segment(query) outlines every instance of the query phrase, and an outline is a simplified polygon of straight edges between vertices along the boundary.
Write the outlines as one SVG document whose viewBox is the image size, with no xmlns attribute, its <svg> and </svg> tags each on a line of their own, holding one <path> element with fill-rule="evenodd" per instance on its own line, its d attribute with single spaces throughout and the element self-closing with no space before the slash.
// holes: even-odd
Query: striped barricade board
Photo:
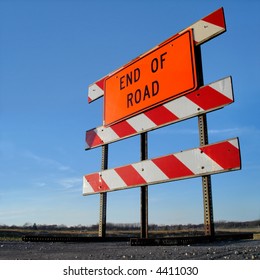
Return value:
<svg viewBox="0 0 260 280">
<path fill-rule="evenodd" d="M 222 7 L 207 16 L 201 19 L 187 28 L 178 33 L 159 44 L 147 52 L 139 56 L 120 68 L 110 73 L 104 77 L 93 83 L 88 87 L 88 102 L 90 103 L 104 95 L 104 84 L 105 80 L 116 72 L 126 67 L 130 64 L 153 51 L 157 48 L 171 40 L 177 35 L 179 35 L 185 32 L 189 29 L 192 29 L 193 31 L 194 42 L 196 46 L 200 45 L 226 31 L 226 26 L 225 22 L 224 11 Z"/>
<path fill-rule="evenodd" d="M 121 140 L 125 138 L 129 137 L 174 123 L 218 109 L 228 105 L 234 102 L 233 90 L 231 77 L 228 77 L 202 87 L 197 90 L 180 97 L 162 105 L 158 106 L 138 115 L 108 127 L 102 126 L 86 131 L 86 150 L 94 148 L 106 144 Z"/>
<path fill-rule="evenodd" d="M 148 185 L 201 176 L 225 172 L 235 170 L 241 169 L 240 151 L 238 137 L 224 141 L 207 145 L 173 154 L 142 161 L 128 165 L 102 171 L 84 176 L 83 183 L 83 195 L 88 195 L 97 193 L 113 191 L 136 187 L 143 185 Z"/>
</svg>

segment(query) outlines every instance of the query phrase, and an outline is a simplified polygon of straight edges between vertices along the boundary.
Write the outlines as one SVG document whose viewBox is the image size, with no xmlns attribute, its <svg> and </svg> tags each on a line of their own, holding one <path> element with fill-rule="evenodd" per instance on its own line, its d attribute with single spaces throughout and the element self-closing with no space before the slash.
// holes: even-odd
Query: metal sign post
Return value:
<svg viewBox="0 0 260 280">
<path fill-rule="evenodd" d="M 140 199 L 141 205 L 140 204 L 141 216 L 141 228 L 140 237 L 143 238 L 148 238 L 148 187 L 147 185 L 143 185 L 140 189 L 141 193 Z M 149 159 L 148 158 L 148 134 L 147 132 L 140 134 L 141 154 L 141 161 Z"/>
<path fill-rule="evenodd" d="M 203 194 L 204 216 L 204 227 L 205 235 L 209 236 L 214 237 L 215 234 L 214 229 L 213 207 L 212 196 L 211 180 L 211 176 L 207 175 L 206 176 L 202 176 L 202 188 Z M 202 146 L 208 144 L 208 138 L 207 121 L 206 114 L 204 114 L 198 117 L 199 132 L 200 144 Z"/>
<path fill-rule="evenodd" d="M 107 193 L 105 192 L 101 193 L 100 194 L 100 207 L 99 226 L 99 237 L 105 237 L 106 235 L 106 221 L 107 203 Z M 108 167 L 108 144 L 107 144 L 103 146 L 102 147 L 102 155 L 101 170 L 106 170 Z"/>
<path fill-rule="evenodd" d="M 205 235 L 209 236 L 214 237 L 215 233 L 214 229 L 213 206 L 212 198 L 211 177 L 210 175 L 205 175 L 207 176 L 202 176 L 202 187 L 203 195 L 204 217 L 204 229 Z M 206 114 L 203 114 L 198 116 L 199 139 L 200 146 L 203 146 L 209 144 L 208 137 L 207 118 Z M 204 84 L 202 63 L 201 48 L 200 46 L 196 46 L 195 50 L 196 54 L 196 59 L 197 59 L 196 63 L 197 67 L 197 74 L 198 82 L 199 86 L 203 86 Z"/>
</svg>

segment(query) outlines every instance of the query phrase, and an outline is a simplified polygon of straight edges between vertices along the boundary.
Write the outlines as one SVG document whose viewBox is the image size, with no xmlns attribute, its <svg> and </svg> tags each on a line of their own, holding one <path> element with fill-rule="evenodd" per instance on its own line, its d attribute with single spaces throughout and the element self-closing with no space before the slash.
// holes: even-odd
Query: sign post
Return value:
<svg viewBox="0 0 260 280">
<path fill-rule="evenodd" d="M 140 211 L 141 221 L 141 238 L 148 238 L 148 187 L 147 185 L 143 185 L 140 189 L 140 202 L 141 207 Z M 141 161 L 149 159 L 148 158 L 148 134 L 149 133 L 145 132 L 140 135 L 141 153 Z"/>
<path fill-rule="evenodd" d="M 106 219 L 107 213 L 106 215 L 107 209 L 107 194 L 105 191 L 104 193 L 100 193 L 100 207 L 99 226 L 99 237 L 100 237 L 104 238 L 106 235 Z M 102 147 L 102 155 L 101 170 L 106 170 L 108 167 L 108 144 L 107 144 L 103 146 Z"/>
<path fill-rule="evenodd" d="M 206 176 L 202 176 L 202 187 L 203 197 L 204 219 L 204 231 L 206 236 L 214 237 L 215 235 L 214 225 L 213 208 L 212 193 L 211 176 L 209 175 L 204 175 Z M 206 114 L 202 114 L 198 116 L 199 139 L 200 145 L 200 146 L 204 146 L 208 144 L 209 143 L 208 138 L 207 118 Z M 205 85 L 204 84 L 203 71 L 202 63 L 201 48 L 200 46 L 196 46 L 195 50 L 196 54 L 197 64 L 197 70 L 198 84 L 201 86 Z"/>
</svg>

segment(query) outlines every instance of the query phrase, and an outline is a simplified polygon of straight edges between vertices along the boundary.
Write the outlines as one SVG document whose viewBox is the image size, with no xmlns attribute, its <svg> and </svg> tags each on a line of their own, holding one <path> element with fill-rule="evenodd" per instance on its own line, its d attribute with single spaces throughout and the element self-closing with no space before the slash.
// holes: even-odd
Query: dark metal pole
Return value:
<svg viewBox="0 0 260 280">
<path fill-rule="evenodd" d="M 140 231 L 141 238 L 148 238 L 148 186 L 146 185 L 142 186 L 141 187 L 141 197 L 140 195 L 141 205 L 140 209 L 141 213 L 141 233 Z M 145 132 L 140 135 L 141 157 L 141 161 L 144 160 L 148 159 L 148 136 L 147 132 Z"/>
<path fill-rule="evenodd" d="M 99 226 L 99 237 L 105 237 L 106 235 L 106 221 L 107 203 L 107 194 L 105 191 L 104 193 L 100 193 L 100 207 Z M 106 170 L 108 167 L 108 144 L 102 146 L 102 155 L 101 170 Z"/>
<path fill-rule="evenodd" d="M 214 224 L 213 211 L 212 190 L 211 179 L 211 175 L 202 176 L 203 203 L 204 205 L 204 227 L 205 235 L 213 237 L 215 236 Z M 207 122 L 207 118 L 206 114 L 203 114 L 198 116 L 199 138 L 200 146 L 207 145 L 208 143 L 208 135 Z M 198 83 L 199 87 L 204 85 L 203 74 L 202 63 L 201 50 L 200 46 L 196 46 L 195 48 L 196 54 L 197 74 L 198 78 Z"/>
<path fill-rule="evenodd" d="M 207 176 L 202 176 L 203 199 L 204 209 L 204 225 L 205 235 L 209 236 L 214 237 L 215 233 L 214 228 L 213 207 L 212 195 L 211 176 L 209 175 L 205 175 Z M 200 142 L 200 146 L 208 144 L 207 122 L 206 115 L 207 114 L 204 114 L 198 117 L 199 124 Z"/>
</svg>

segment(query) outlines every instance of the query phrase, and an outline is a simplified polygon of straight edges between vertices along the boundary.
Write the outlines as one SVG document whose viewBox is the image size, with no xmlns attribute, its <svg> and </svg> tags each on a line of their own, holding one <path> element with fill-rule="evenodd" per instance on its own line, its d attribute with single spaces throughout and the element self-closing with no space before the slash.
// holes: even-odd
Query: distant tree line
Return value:
<svg viewBox="0 0 260 280">
<path fill-rule="evenodd" d="M 65 230 L 88 231 L 97 231 L 99 226 L 96 224 L 88 226 L 82 225 L 81 224 L 74 226 L 68 226 L 63 224 L 59 225 L 55 224 L 50 225 L 42 224 L 30 223 L 26 223 L 22 226 L 16 226 L 14 225 L 10 226 L 4 225 L 0 225 L 0 228 L 5 229 L 18 229 L 43 230 L 52 230 L 61 231 Z M 215 222 L 215 227 L 218 228 L 230 229 L 239 228 L 255 228 L 260 227 L 260 219 L 258 220 L 241 222 L 223 221 L 219 221 Z M 149 230 L 191 230 L 198 230 L 204 228 L 204 224 L 190 224 L 182 225 L 184 224 L 170 225 L 165 225 L 149 224 Z M 140 230 L 140 223 L 107 223 L 107 230 Z"/>
<path fill-rule="evenodd" d="M 217 226 L 223 228 L 242 228 L 240 227 L 247 228 L 255 228 L 259 227 L 260 229 L 260 220 L 256 220 L 252 221 L 239 222 L 225 221 L 219 221 L 214 224 Z"/>
</svg>

